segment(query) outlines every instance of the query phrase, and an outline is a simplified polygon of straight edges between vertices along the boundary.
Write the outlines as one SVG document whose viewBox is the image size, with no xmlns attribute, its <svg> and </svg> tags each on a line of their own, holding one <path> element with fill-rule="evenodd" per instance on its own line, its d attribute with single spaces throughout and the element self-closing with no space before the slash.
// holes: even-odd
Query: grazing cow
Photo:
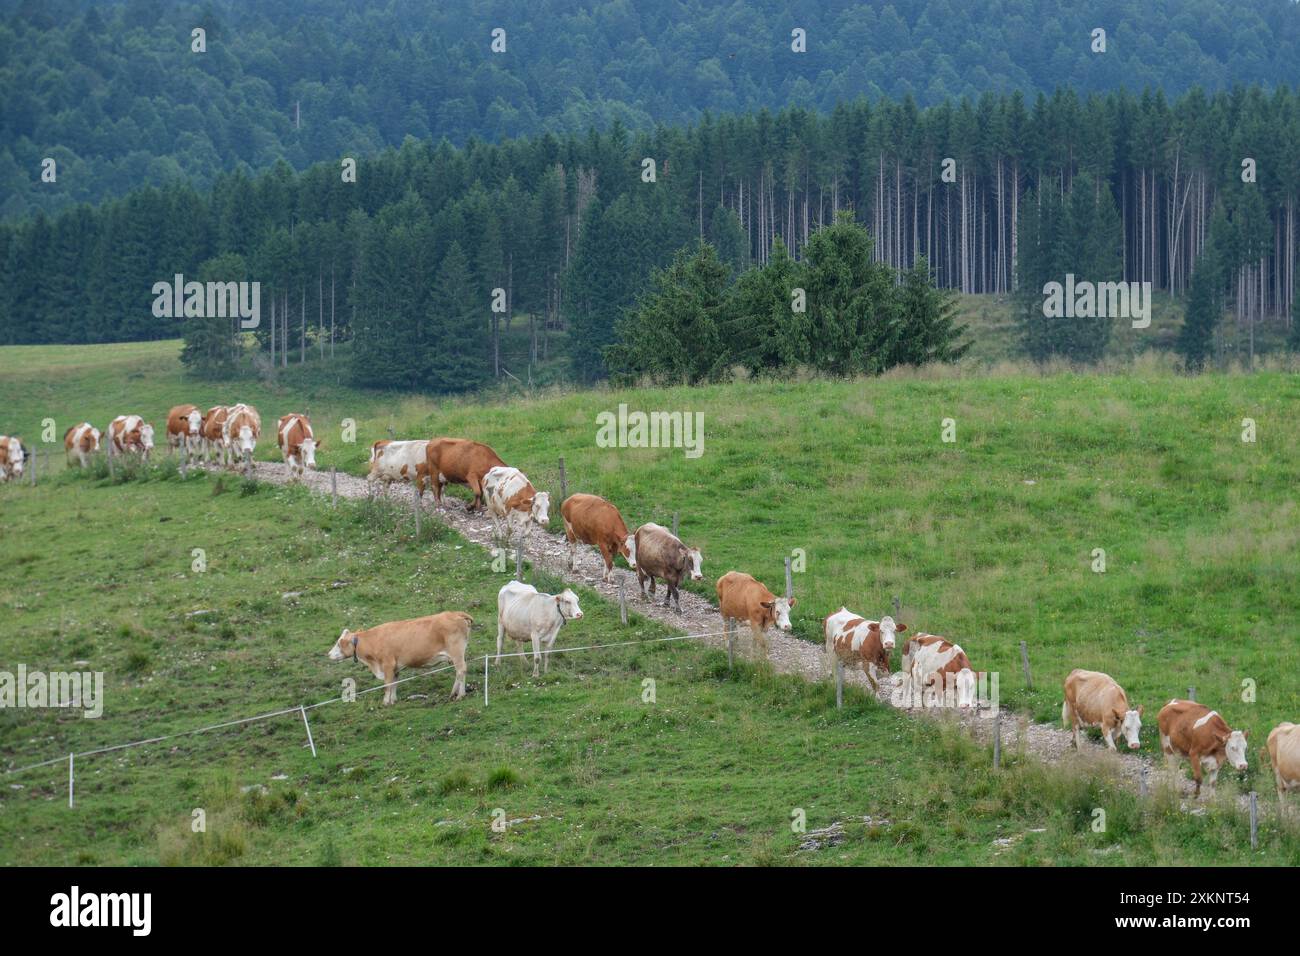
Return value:
<svg viewBox="0 0 1300 956">
<path fill-rule="evenodd" d="M 655 523 L 646 523 L 636 530 L 632 548 L 636 558 L 635 566 L 643 600 L 648 600 L 645 581 L 649 580 L 649 595 L 655 594 L 656 578 L 663 578 L 667 589 L 664 606 L 668 607 L 670 600 L 675 600 L 677 611 L 681 612 L 679 587 L 681 582 L 687 575 L 694 581 L 702 580 L 702 552 L 697 548 L 689 548 L 667 529 Z"/>
<path fill-rule="evenodd" d="M 937 635 L 917 633 L 904 644 L 902 669 L 905 706 L 910 710 L 919 698 L 923 710 L 928 706 L 945 706 L 951 703 L 960 708 L 970 708 L 976 705 L 977 676 L 967 656 L 959 646 Z"/>
<path fill-rule="evenodd" d="M 840 610 L 827 617 L 824 622 L 827 661 L 832 665 L 838 658 L 848 669 L 859 667 L 875 691 L 879 689 L 878 674 L 888 675 L 890 655 L 895 646 L 895 634 L 907 630 L 906 625 L 896 625 L 892 617 L 885 616 L 881 621 L 869 621 L 842 606 Z"/>
<path fill-rule="evenodd" d="M 100 449 L 101 432 L 88 422 L 84 422 L 68 429 L 65 433 L 65 457 L 70 465 L 74 456 L 81 468 L 85 468 L 89 462 L 90 455 Z"/>
<path fill-rule="evenodd" d="M 556 640 L 560 627 L 569 620 L 580 620 L 583 616 L 577 597 L 569 588 L 555 595 L 538 592 L 534 586 L 512 580 L 500 589 L 498 597 L 498 626 L 496 663 L 500 663 L 505 636 L 520 642 L 531 641 L 533 652 L 533 678 L 538 676 L 543 644 L 550 650 Z M 543 672 L 549 668 L 549 652 L 543 665 Z"/>
<path fill-rule="evenodd" d="M 20 479 L 23 473 L 26 455 L 20 439 L 16 437 L 0 435 L 0 482 Z"/>
<path fill-rule="evenodd" d="M 474 493 L 473 502 L 467 507 L 470 511 L 484 507 L 483 490 L 483 479 L 492 468 L 506 465 L 488 445 L 465 439 L 440 437 L 428 442 L 427 457 L 428 474 L 436 478 L 434 486 L 435 504 L 441 507 L 443 486 L 450 483 L 467 485 Z"/>
<path fill-rule="evenodd" d="M 421 500 L 424 492 L 431 482 L 426 455 L 428 440 L 383 440 L 371 446 L 371 458 L 367 481 L 372 486 L 377 482 L 382 483 L 386 495 L 392 483 L 411 482 L 415 487 L 417 495 Z"/>
<path fill-rule="evenodd" d="M 291 413 L 280 417 L 277 427 L 277 442 L 282 455 L 290 470 L 292 476 L 301 480 L 305 468 L 316 469 L 315 453 L 321 444 L 315 437 L 309 419 L 303 414 Z"/>
<path fill-rule="evenodd" d="M 174 453 L 183 448 L 187 462 L 198 456 L 201 447 L 202 439 L 203 416 L 197 407 L 191 404 L 173 406 L 168 415 L 166 436 L 169 450 Z"/>
<path fill-rule="evenodd" d="M 788 611 L 797 603 L 795 598 L 777 597 L 752 576 L 742 572 L 732 571 L 719 578 L 715 584 L 725 631 L 733 633 L 737 622 L 748 621 L 752 634 L 751 655 L 756 657 L 759 648 L 765 660 L 768 655 L 768 645 L 764 632 L 767 627 L 774 625 L 785 633 L 792 629 Z"/>
<path fill-rule="evenodd" d="M 378 680 L 387 681 L 383 701 L 386 706 L 397 701 L 396 680 L 401 669 L 424 666 L 439 658 L 448 659 L 456 670 L 451 699 L 455 701 L 465 696 L 466 664 L 465 655 L 473 619 L 467 612 L 447 611 L 413 619 L 390 622 L 356 632 L 345 629 L 328 653 L 330 659 L 337 662 L 351 657 L 367 666 Z"/>
<path fill-rule="evenodd" d="M 573 494 L 561 504 L 561 512 L 569 545 L 570 571 L 574 569 L 577 543 L 593 544 L 599 549 L 605 565 L 603 580 L 607 583 L 611 582 L 615 554 L 622 554 L 630 567 L 635 568 L 635 537 L 630 534 L 618 509 L 604 498 L 589 494 Z"/>
<path fill-rule="evenodd" d="M 107 433 L 111 450 L 115 455 L 128 452 L 140 454 L 143 460 L 147 461 L 154 446 L 154 426 L 146 422 L 138 415 L 124 415 L 116 417 L 110 424 Z"/>
<path fill-rule="evenodd" d="M 223 462 L 237 467 L 247 454 L 250 459 L 254 452 L 257 441 L 260 437 L 260 416 L 255 407 L 241 403 L 230 407 L 222 426 L 223 455 L 229 457 L 228 461 Z"/>
<path fill-rule="evenodd" d="M 499 466 L 491 469 L 483 478 L 483 492 L 492 521 L 494 538 L 499 538 L 503 527 L 506 542 L 515 537 L 522 547 L 531 528 L 530 521 L 545 528 L 549 523 L 549 493 L 536 491 L 523 473 L 515 468 Z"/>
<path fill-rule="evenodd" d="M 1179 755 L 1189 758 L 1196 786 L 1195 796 L 1200 797 L 1203 770 L 1209 770 L 1207 781 L 1212 791 L 1215 786 L 1219 770 L 1225 762 L 1241 772 L 1247 769 L 1247 732 L 1231 730 L 1219 714 L 1197 702 L 1174 699 L 1162 708 L 1157 717 L 1162 748 L 1170 765 L 1175 764 Z"/>
<path fill-rule="evenodd" d="M 1062 708 L 1062 722 L 1068 728 L 1072 728 L 1075 750 L 1080 749 L 1080 727 L 1100 727 L 1104 741 L 1111 751 L 1118 750 L 1113 738 L 1117 729 L 1121 730 L 1129 749 L 1138 749 L 1143 707 L 1130 708 L 1126 693 L 1120 685 L 1105 673 L 1074 668 L 1064 681 L 1064 700 Z"/>
<path fill-rule="evenodd" d="M 1267 749 L 1274 772 L 1278 795 L 1279 807 L 1283 806 L 1284 796 L 1287 790 L 1300 789 L 1300 725 L 1284 721 L 1271 731 L 1267 739 Z"/>
<path fill-rule="evenodd" d="M 225 451 L 224 424 L 231 408 L 227 406 L 212 406 L 204 416 L 201 431 L 204 461 L 210 463 L 215 453 L 224 463 L 226 455 Z"/>
</svg>

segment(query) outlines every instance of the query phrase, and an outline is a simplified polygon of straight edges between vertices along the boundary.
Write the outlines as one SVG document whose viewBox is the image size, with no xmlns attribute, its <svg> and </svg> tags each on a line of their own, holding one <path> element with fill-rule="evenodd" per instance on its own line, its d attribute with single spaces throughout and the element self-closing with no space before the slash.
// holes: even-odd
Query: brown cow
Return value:
<svg viewBox="0 0 1300 956">
<path fill-rule="evenodd" d="M 668 530 L 654 523 L 646 523 L 636 530 L 634 537 L 633 552 L 636 556 L 635 568 L 643 599 L 648 600 L 645 581 L 649 580 L 649 595 L 655 594 L 656 578 L 663 578 L 667 589 L 664 606 L 675 599 L 677 610 L 681 612 L 679 588 L 681 581 L 688 576 L 695 581 L 702 580 L 702 554 L 698 548 L 689 548 Z"/>
<path fill-rule="evenodd" d="M 879 690 L 878 674 L 889 675 L 890 652 L 894 646 L 894 633 L 907 630 L 906 625 L 896 625 L 889 616 L 880 621 L 870 621 L 842 606 L 841 609 L 823 620 L 827 662 L 841 661 L 848 669 L 860 668 L 874 690 Z"/>
<path fill-rule="evenodd" d="M 596 495 L 578 493 L 572 495 L 562 503 L 561 512 L 569 545 L 569 570 L 573 571 L 578 543 L 593 544 L 599 549 L 605 565 L 603 579 L 607 584 L 612 578 L 615 554 L 620 554 L 627 560 L 629 567 L 635 568 L 635 537 L 630 534 L 618 509 L 608 501 Z"/>
<path fill-rule="evenodd" d="M 65 456 L 70 466 L 74 456 L 81 467 L 86 467 L 89 463 L 89 458 L 91 454 L 99 450 L 101 434 L 99 430 L 86 421 L 70 428 L 65 434 Z"/>
<path fill-rule="evenodd" d="M 1280 809 L 1284 806 L 1285 793 L 1292 789 L 1300 789 L 1300 725 L 1284 721 L 1272 730 L 1267 739 L 1267 751 L 1274 771 Z"/>
<path fill-rule="evenodd" d="M 226 463 L 238 468 L 240 461 L 254 453 L 257 441 L 260 437 L 261 425 L 260 415 L 254 406 L 240 403 L 229 408 L 228 413 L 222 424 L 223 458 L 229 459 Z"/>
<path fill-rule="evenodd" d="M 439 658 L 446 658 L 454 665 L 456 675 L 452 692 L 452 701 L 465 697 L 466 662 L 465 653 L 474 619 L 466 612 L 448 611 L 418 618 L 387 623 L 356 632 L 345 629 L 329 651 L 329 659 L 336 661 L 352 658 L 366 665 L 376 678 L 386 682 L 384 705 L 396 703 L 397 695 L 395 683 L 402 668 L 421 667 Z"/>
<path fill-rule="evenodd" d="M 154 446 L 154 426 L 146 422 L 138 415 L 123 415 L 115 418 L 110 424 L 104 437 L 109 441 L 111 451 L 115 454 L 121 454 L 129 452 L 140 454 L 142 459 L 147 461 Z"/>
<path fill-rule="evenodd" d="M 169 451 L 174 452 L 184 448 L 187 462 L 198 455 L 202 441 L 203 416 L 197 407 L 191 404 L 175 405 L 169 412 L 166 429 L 166 435 Z"/>
<path fill-rule="evenodd" d="M 1203 769 L 1209 770 L 1208 783 L 1213 790 L 1220 769 L 1225 762 L 1242 772 L 1247 768 L 1247 731 L 1231 730 L 1219 714 L 1197 702 L 1174 699 L 1162 708 L 1157 717 L 1162 748 L 1170 765 L 1174 765 L 1179 755 L 1188 757 L 1196 784 L 1195 796 L 1200 797 Z"/>
<path fill-rule="evenodd" d="M 440 437 L 429 441 L 426 452 L 429 476 L 434 483 L 435 506 L 441 506 L 443 486 L 449 483 L 466 485 L 474 492 L 474 499 L 467 509 L 472 511 L 484 507 L 483 479 L 492 468 L 505 465 L 504 461 L 487 445 L 467 439 Z"/>
<path fill-rule="evenodd" d="M 918 633 L 905 642 L 902 659 L 901 703 L 910 710 L 919 701 L 923 710 L 928 706 L 954 706 L 964 709 L 977 706 L 978 679 L 969 659 L 960 646 L 938 635 Z"/>
<path fill-rule="evenodd" d="M 277 443 L 293 477 L 301 480 L 305 468 L 316 469 L 315 454 L 316 450 L 321 447 L 321 442 L 315 439 L 309 419 L 304 415 L 290 412 L 279 419 L 277 427 Z"/>
<path fill-rule="evenodd" d="M 203 457 L 206 462 L 211 462 L 214 452 L 220 457 L 224 458 L 224 423 L 229 413 L 229 406 L 212 406 L 203 417 L 202 433 L 203 443 Z"/>
<path fill-rule="evenodd" d="M 753 577 L 742 572 L 732 571 L 718 579 L 716 586 L 724 628 L 730 636 L 738 621 L 748 621 L 753 637 L 751 653 L 760 649 L 765 660 L 768 654 L 768 645 L 764 632 L 766 627 L 774 625 L 788 633 L 792 628 L 788 612 L 797 603 L 795 598 L 777 597 Z"/>
<path fill-rule="evenodd" d="M 1074 668 L 1065 680 L 1062 720 L 1067 728 L 1072 728 L 1075 749 L 1080 749 L 1080 727 L 1100 727 L 1104 741 L 1111 751 L 1118 750 L 1113 738 L 1117 729 L 1122 732 L 1130 749 L 1138 749 L 1143 708 L 1131 709 L 1124 689 L 1107 674 Z"/>
</svg>

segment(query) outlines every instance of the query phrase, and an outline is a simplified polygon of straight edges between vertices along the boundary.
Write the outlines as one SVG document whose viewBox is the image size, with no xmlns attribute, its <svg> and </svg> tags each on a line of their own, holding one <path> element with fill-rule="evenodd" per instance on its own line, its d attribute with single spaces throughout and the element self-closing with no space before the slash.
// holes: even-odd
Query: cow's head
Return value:
<svg viewBox="0 0 1300 956">
<path fill-rule="evenodd" d="M 781 631 L 788 632 L 793 629 L 789 618 L 790 609 L 797 603 L 794 597 L 788 599 L 781 597 L 769 602 L 762 602 L 762 606 L 771 612 L 776 625 Z"/>
<path fill-rule="evenodd" d="M 307 468 L 316 469 L 315 453 L 320 444 L 313 438 L 307 438 L 302 440 L 299 446 L 300 460 L 302 465 Z"/>
<path fill-rule="evenodd" d="M 898 624 L 889 616 L 885 616 L 879 623 L 880 638 L 882 647 L 887 651 L 893 651 L 896 643 L 896 633 L 901 633 L 907 631 L 907 626 Z"/>
<path fill-rule="evenodd" d="M 625 539 L 619 551 L 625 558 L 630 568 L 636 569 L 636 543 L 634 534 L 629 534 Z"/>
<path fill-rule="evenodd" d="M 1141 728 L 1141 722 L 1140 718 L 1143 712 L 1143 706 L 1139 706 L 1139 708 L 1127 710 L 1123 717 L 1120 728 L 1126 742 L 1130 749 L 1137 749 L 1139 745 L 1139 736 Z"/>
<path fill-rule="evenodd" d="M 328 653 L 329 659 L 333 661 L 340 661 L 352 656 L 354 652 L 353 634 L 349 629 L 344 628 L 340 636 L 332 646 Z"/>
<path fill-rule="evenodd" d="M 1227 762 L 1236 770 L 1243 771 L 1247 769 L 1247 732 L 1238 730 L 1230 733 L 1224 745 Z"/>
<path fill-rule="evenodd" d="M 239 427 L 237 436 L 234 443 L 238 453 L 242 455 L 246 452 L 251 454 L 255 451 L 256 441 L 254 436 L 252 427 L 248 424 L 244 424 Z"/>
<path fill-rule="evenodd" d="M 187 418 L 188 434 L 192 436 L 196 436 L 200 434 L 201 429 L 203 422 L 203 416 L 196 408 L 188 414 Z"/>
<path fill-rule="evenodd" d="M 530 515 L 531 519 L 541 526 L 545 526 L 549 525 L 549 493 L 545 492 L 537 492 L 534 496 L 530 511 Z"/>
<path fill-rule="evenodd" d="M 688 548 L 687 551 L 690 578 L 694 581 L 698 581 L 703 580 L 702 569 L 702 554 L 699 548 Z"/>
<path fill-rule="evenodd" d="M 140 444 L 145 452 L 151 451 L 154 447 L 154 428 L 152 424 L 148 423 L 142 423 L 139 428 Z"/>
<path fill-rule="evenodd" d="M 578 598 L 571 589 L 567 589 L 554 596 L 557 608 L 564 618 L 571 620 L 579 620 L 584 616 L 579 604 Z"/>
</svg>

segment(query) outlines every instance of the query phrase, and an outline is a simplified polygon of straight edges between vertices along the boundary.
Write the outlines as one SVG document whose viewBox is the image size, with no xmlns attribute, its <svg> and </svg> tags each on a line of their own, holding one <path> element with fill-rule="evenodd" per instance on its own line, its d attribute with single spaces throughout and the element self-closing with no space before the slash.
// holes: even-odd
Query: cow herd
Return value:
<svg viewBox="0 0 1300 956">
<path fill-rule="evenodd" d="M 381 440 L 371 446 L 367 480 L 372 486 L 411 483 L 419 501 L 431 489 L 438 509 L 447 484 L 465 485 L 474 494 L 466 509 L 486 511 L 492 518 L 494 539 L 524 548 L 533 525 L 548 527 L 550 498 L 486 444 L 462 438 L 441 437 L 425 440 Z M 636 573 L 643 601 L 653 600 L 659 580 L 665 585 L 664 607 L 681 608 L 679 587 L 684 580 L 702 581 L 702 554 L 664 527 L 648 522 L 631 532 L 615 505 L 596 495 L 579 493 L 567 497 L 560 506 L 573 571 L 578 543 L 593 545 L 602 554 L 605 583 L 612 579 L 615 557 L 620 555 Z M 446 612 L 355 631 L 345 629 L 329 651 L 330 660 L 357 660 L 386 684 L 384 704 L 395 704 L 398 672 L 446 658 L 456 668 L 452 700 L 465 697 L 466 655 L 473 619 L 463 611 Z M 1204 779 L 1212 790 L 1221 767 L 1247 768 L 1247 731 L 1231 729 L 1219 713 L 1195 701 L 1174 699 L 1156 715 L 1161 747 L 1169 762 L 1188 758 L 1199 797 Z M 937 635 L 916 632 L 905 638 L 896 688 L 904 705 L 975 707 L 978 675 L 962 647 Z M 195 405 L 177 405 L 167 414 L 168 449 L 191 460 L 233 466 L 254 452 L 262 423 L 252 405 L 213 406 L 205 414 Z M 561 626 L 584 616 L 572 590 L 550 595 L 520 581 L 510 581 L 498 593 L 496 658 L 499 663 L 507 639 L 532 646 L 533 676 L 545 671 Z M 1106 673 L 1075 669 L 1065 679 L 1062 720 L 1079 748 L 1081 728 L 1098 727 L 1106 747 L 1115 751 L 1117 734 L 1131 750 L 1139 748 L 1143 706 L 1133 707 L 1122 687 Z M 875 621 L 842 607 L 823 620 L 826 662 L 860 670 L 874 690 L 890 671 L 890 658 L 907 626 L 886 615 Z M 777 596 L 750 574 L 731 570 L 716 581 L 719 612 L 729 639 L 742 621 L 751 627 L 753 655 L 768 657 L 767 629 L 789 632 L 796 598 Z M 149 458 L 154 446 L 154 427 L 138 415 L 120 415 L 102 433 L 87 421 L 65 432 L 66 456 L 84 467 L 103 439 L 112 454 Z M 315 453 L 321 446 L 306 416 L 291 412 L 277 421 L 277 445 L 294 479 L 316 466 Z M 1280 801 L 1287 790 L 1300 788 L 1300 724 L 1282 723 L 1269 734 L 1267 747 Z M 27 453 L 18 438 L 0 435 L 0 481 L 21 477 Z"/>
</svg>

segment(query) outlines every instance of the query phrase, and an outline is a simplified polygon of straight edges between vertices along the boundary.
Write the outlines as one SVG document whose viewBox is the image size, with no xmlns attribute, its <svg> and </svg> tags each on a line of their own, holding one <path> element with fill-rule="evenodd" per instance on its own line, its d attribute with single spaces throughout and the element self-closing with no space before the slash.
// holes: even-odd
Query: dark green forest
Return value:
<svg viewBox="0 0 1300 956">
<path fill-rule="evenodd" d="M 795 4 L 765 0 L 660 3 L 470 0 L 255 0 L 124 0 L 0 0 L 0 218 L 13 219 L 182 179 L 202 191 L 242 163 L 259 172 L 282 160 L 295 169 L 344 156 L 371 156 L 410 137 L 460 145 L 544 133 L 583 135 L 591 127 L 606 131 L 616 119 L 631 131 L 698 122 L 705 115 L 797 107 L 828 113 L 861 95 L 935 105 L 987 93 L 1075 91 L 1081 99 L 1094 92 L 1159 88 L 1172 98 L 1196 85 L 1211 92 L 1241 85 L 1295 83 L 1300 55 L 1300 11 L 1292 0 L 944 0 Z M 56 160 L 58 183 L 41 182 L 41 161 Z M 206 30 L 206 53 L 191 52 L 191 30 Z M 806 52 L 793 52 L 791 30 L 806 30 Z M 1106 30 L 1106 52 L 1093 52 L 1092 30 Z M 505 50 L 492 52 L 492 30 L 505 30 Z"/>
</svg>

